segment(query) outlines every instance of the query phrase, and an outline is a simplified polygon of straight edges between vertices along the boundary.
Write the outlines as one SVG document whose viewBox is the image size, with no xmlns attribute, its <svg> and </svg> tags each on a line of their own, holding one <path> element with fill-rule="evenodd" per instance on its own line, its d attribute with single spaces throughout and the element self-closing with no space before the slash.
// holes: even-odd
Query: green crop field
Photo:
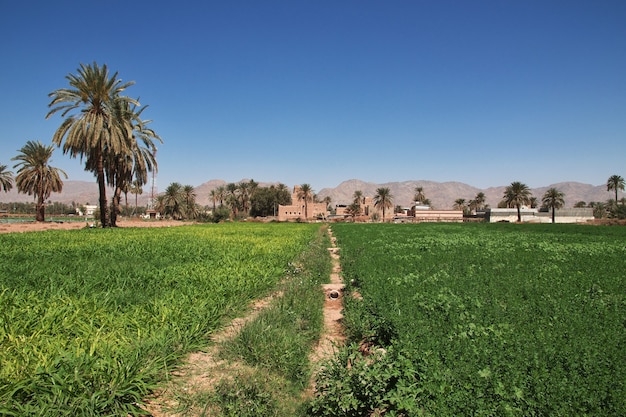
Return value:
<svg viewBox="0 0 626 417">
<path fill-rule="evenodd" d="M 91 229 L 0 235 L 0 383 L 0 415 L 74 416 L 79 415 L 133 415 L 141 412 L 137 404 L 157 383 L 166 379 L 169 372 L 187 351 L 206 345 L 208 336 L 226 319 L 241 311 L 250 300 L 272 289 L 284 276 L 289 263 L 301 253 L 318 231 L 319 225 L 295 224 L 240 224 L 233 224 L 143 229 Z"/>
<path fill-rule="evenodd" d="M 354 347 L 343 352 L 318 380 L 319 396 L 312 405 L 313 415 L 359 416 L 378 411 L 385 415 L 584 416 L 614 416 L 626 414 L 626 228 L 571 225 L 455 224 L 395 225 L 391 224 L 337 224 L 332 226 L 340 248 L 344 279 L 362 295 L 362 299 L 346 299 L 346 321 L 351 340 L 371 343 L 370 356 L 362 359 Z"/>
</svg>

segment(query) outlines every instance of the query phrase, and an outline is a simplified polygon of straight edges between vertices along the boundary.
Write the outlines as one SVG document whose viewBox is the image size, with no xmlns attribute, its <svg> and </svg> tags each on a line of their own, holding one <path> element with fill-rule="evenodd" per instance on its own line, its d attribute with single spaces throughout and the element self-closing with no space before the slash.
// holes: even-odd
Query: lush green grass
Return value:
<svg viewBox="0 0 626 417">
<path fill-rule="evenodd" d="M 333 224 L 341 251 L 345 281 L 353 281 L 364 298 L 349 302 L 346 307 L 346 321 L 352 341 L 368 340 L 386 348 L 367 360 L 366 366 L 360 366 L 353 350 L 344 352 L 320 380 L 320 396 L 311 409 L 315 415 L 363 415 L 364 410 L 384 410 L 391 415 L 544 415 L 612 415 L 626 415 L 626 276 L 624 272 L 626 249 L 626 228 L 567 225 L 460 224 L 376 225 Z"/>
<path fill-rule="evenodd" d="M 141 412 L 136 404 L 161 380 L 184 353 L 205 343 L 208 335 L 228 317 L 243 309 L 250 300 L 270 290 L 284 277 L 289 265 L 307 246 L 320 226 L 301 224 L 240 224 L 232 224 L 152 229 L 93 229 L 0 235 L 3 258 L 0 271 L 0 415 L 127 415 Z"/>
</svg>

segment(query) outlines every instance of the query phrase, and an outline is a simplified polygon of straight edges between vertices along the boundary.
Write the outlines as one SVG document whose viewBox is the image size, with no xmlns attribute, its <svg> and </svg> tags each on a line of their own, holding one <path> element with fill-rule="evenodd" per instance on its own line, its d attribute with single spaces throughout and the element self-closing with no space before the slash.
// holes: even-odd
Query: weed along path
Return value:
<svg viewBox="0 0 626 417">
<path fill-rule="evenodd" d="M 336 244 L 336 239 L 332 234 L 331 228 L 329 226 L 328 231 L 331 242 L 331 246 L 328 250 L 330 254 L 332 263 L 332 269 L 330 277 L 330 283 L 322 285 L 325 295 L 325 300 L 323 312 L 324 320 L 324 329 L 318 344 L 310 356 L 310 360 L 312 364 L 317 364 L 333 356 L 336 352 L 336 348 L 344 343 L 345 339 L 343 326 L 342 322 L 343 318 L 343 305 L 344 287 L 341 272 L 339 249 Z"/>
<path fill-rule="evenodd" d="M 197 410 L 197 402 L 204 401 L 221 379 L 237 372 L 243 365 L 222 358 L 220 352 L 226 342 L 233 340 L 245 325 L 253 320 L 276 299 L 282 297 L 282 292 L 275 292 L 264 298 L 252 302 L 248 315 L 233 319 L 222 331 L 216 333 L 211 336 L 211 344 L 207 350 L 194 352 L 189 355 L 177 370 L 173 373 L 165 386 L 157 391 L 147 400 L 144 409 L 154 417 L 169 417 L 203 415 L 212 415 L 207 413 L 206 404 L 202 404 L 203 410 Z"/>
</svg>

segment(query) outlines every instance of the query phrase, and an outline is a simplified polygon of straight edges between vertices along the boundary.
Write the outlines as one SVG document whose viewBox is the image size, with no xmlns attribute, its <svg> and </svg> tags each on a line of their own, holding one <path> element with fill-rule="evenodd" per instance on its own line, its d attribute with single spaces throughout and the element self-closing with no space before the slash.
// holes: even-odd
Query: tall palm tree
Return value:
<svg viewBox="0 0 626 417">
<path fill-rule="evenodd" d="M 130 189 L 129 190 L 130 193 L 135 195 L 135 213 L 137 213 L 138 205 L 138 195 L 144 194 L 143 193 L 143 185 L 140 181 L 136 180 L 134 180 L 131 185 Z"/>
<path fill-rule="evenodd" d="M 120 200 L 122 191 L 129 189 L 133 180 L 137 180 L 143 185 L 147 184 L 149 172 L 157 171 L 155 139 L 162 143 L 161 138 L 151 129 L 146 126 L 152 121 L 141 119 L 141 114 L 147 106 L 140 108 L 116 97 L 114 104 L 115 118 L 125 122 L 132 128 L 131 135 L 128 139 L 128 147 L 125 152 L 115 153 L 105 156 L 105 171 L 107 175 L 107 180 L 110 186 L 114 187 L 114 192 L 110 226 L 116 226 L 117 216 L 120 212 Z"/>
<path fill-rule="evenodd" d="M 228 183 L 225 188 L 225 197 L 227 204 L 231 210 L 231 219 L 238 217 L 239 207 L 239 202 L 238 193 L 239 191 L 238 184 L 234 183 Z"/>
<path fill-rule="evenodd" d="M 478 210 L 482 208 L 484 208 L 485 200 L 486 202 L 486 197 L 484 193 L 482 192 L 478 192 L 480 193 L 477 193 L 474 200 L 475 200 L 476 204 L 476 209 Z"/>
<path fill-rule="evenodd" d="M 0 163 L 0 186 L 3 190 L 3 191 L 7 192 L 11 190 L 13 185 L 13 172 L 7 170 L 7 166 L 5 165 L 1 165 Z"/>
<path fill-rule="evenodd" d="M 29 141 L 17 152 L 21 152 L 11 160 L 19 161 L 13 168 L 19 168 L 15 180 L 19 192 L 34 196 L 36 199 L 36 220 L 42 222 L 45 220 L 45 202 L 53 192 L 61 192 L 63 185 L 61 174 L 67 178 L 67 174 L 59 168 L 52 167 L 49 165 L 54 149 L 53 145 L 46 146 L 38 141 Z"/>
<path fill-rule="evenodd" d="M 220 204 L 220 208 L 221 207 L 224 205 L 224 200 L 226 197 L 226 187 L 224 186 L 218 186 L 216 190 L 217 198 Z"/>
<path fill-rule="evenodd" d="M 308 219 L 308 202 L 313 201 L 313 190 L 310 184 L 306 183 L 301 184 L 297 192 L 298 198 L 304 202 L 305 216 L 305 220 Z"/>
<path fill-rule="evenodd" d="M 615 192 L 615 201 L 617 205 L 618 197 L 618 190 L 624 190 L 626 184 L 624 178 L 619 175 L 612 175 L 607 181 L 607 191 L 611 191 L 614 190 Z"/>
<path fill-rule="evenodd" d="M 209 195 L 212 200 L 213 206 L 213 212 L 215 212 L 216 208 L 216 204 L 219 198 L 217 189 L 214 189 L 210 191 Z"/>
<path fill-rule="evenodd" d="M 86 169 L 92 171 L 96 175 L 99 191 L 100 218 L 103 228 L 108 226 L 105 167 L 107 157 L 111 155 L 126 154 L 129 149 L 133 129 L 128 120 L 117 117 L 116 108 L 122 102 L 126 102 L 130 105 L 140 105 L 137 101 L 121 95 L 124 90 L 135 83 L 133 82 L 122 83 L 122 80 L 117 78 L 117 72 L 111 76 L 106 65 L 100 66 L 95 62 L 91 65 L 80 64 L 76 74 L 66 75 L 70 87 L 56 90 L 48 95 L 53 99 L 49 104 L 50 110 L 45 118 L 60 112 L 64 120 L 53 135 L 52 142 L 60 147 L 63 143 L 63 152 L 75 157 L 86 158 Z"/>
<path fill-rule="evenodd" d="M 555 210 L 564 206 L 565 203 L 564 198 L 564 193 L 553 187 L 547 190 L 544 194 L 542 198 L 542 202 L 543 206 L 552 209 L 552 223 L 555 223 Z"/>
<path fill-rule="evenodd" d="M 530 204 L 531 194 L 530 190 L 527 185 L 517 181 L 515 181 L 506 187 L 504 194 L 504 199 L 509 207 L 515 206 L 517 209 L 518 222 L 521 222 L 521 206 L 525 204 Z"/>
<path fill-rule="evenodd" d="M 186 217 L 192 219 L 197 216 L 198 212 L 196 205 L 196 194 L 193 185 L 184 185 L 181 191 L 183 200 L 185 205 L 185 213 Z"/>
<path fill-rule="evenodd" d="M 249 209 L 249 205 L 251 189 L 249 182 L 241 182 L 237 184 L 238 190 L 238 194 L 241 204 L 243 215 L 247 215 Z"/>
<path fill-rule="evenodd" d="M 376 194 L 374 197 L 374 206 L 382 210 L 383 218 L 383 222 L 385 222 L 385 215 L 386 209 L 393 207 L 393 196 L 392 196 L 389 188 L 385 187 L 381 187 L 376 190 Z"/>
</svg>

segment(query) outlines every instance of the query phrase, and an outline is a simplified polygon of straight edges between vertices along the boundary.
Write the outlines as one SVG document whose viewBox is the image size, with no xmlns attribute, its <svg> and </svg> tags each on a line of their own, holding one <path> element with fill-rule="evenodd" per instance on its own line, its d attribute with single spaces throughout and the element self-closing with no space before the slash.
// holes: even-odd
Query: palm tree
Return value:
<svg viewBox="0 0 626 417">
<path fill-rule="evenodd" d="M 238 185 L 234 183 L 227 183 L 225 190 L 225 196 L 227 203 L 231 209 L 231 217 L 233 218 L 237 217 L 238 213 L 238 194 L 237 196 L 238 190 Z"/>
<path fill-rule="evenodd" d="M 353 203 L 356 203 L 360 205 L 365 201 L 362 200 L 364 200 L 362 191 L 358 190 L 356 190 L 353 195 Z"/>
<path fill-rule="evenodd" d="M 117 98 L 114 103 L 115 118 L 126 122 L 132 129 L 131 135 L 128 139 L 129 146 L 125 153 L 107 155 L 105 159 L 105 168 L 109 185 L 114 186 L 113 208 L 111 212 L 111 226 L 115 227 L 117 216 L 120 212 L 119 205 L 122 191 L 130 188 L 133 178 L 143 185 L 148 183 L 148 174 L 153 171 L 157 171 L 156 148 L 153 138 L 162 143 L 161 138 L 151 129 L 146 126 L 152 121 L 145 121 L 141 119 L 141 114 L 146 107 L 139 109 L 135 106 Z"/>
<path fill-rule="evenodd" d="M 574 204 L 574 208 L 583 208 L 587 207 L 587 203 L 584 201 L 579 201 Z"/>
<path fill-rule="evenodd" d="M 564 193 L 553 187 L 547 190 L 544 194 L 542 198 L 542 202 L 543 206 L 552 209 L 552 223 L 555 223 L 555 210 L 564 206 L 565 203 L 564 198 Z"/>
<path fill-rule="evenodd" d="M 185 204 L 185 215 L 189 218 L 194 218 L 197 216 L 198 212 L 196 205 L 196 194 L 193 185 L 184 185 L 181 191 L 183 200 Z"/>
<path fill-rule="evenodd" d="M 484 208 L 485 200 L 486 202 L 486 197 L 484 193 L 483 192 L 479 192 L 475 197 L 476 206 L 476 210 L 480 210 L 480 209 Z"/>
<path fill-rule="evenodd" d="M 385 222 L 385 215 L 386 209 L 393 207 L 393 196 L 392 196 L 389 188 L 385 187 L 381 187 L 376 190 L 376 194 L 374 197 L 374 206 L 382 210 L 383 218 L 383 222 Z"/>
<path fill-rule="evenodd" d="M 100 218 L 103 228 L 108 226 L 105 176 L 106 158 L 112 155 L 128 154 L 133 129 L 128 119 L 116 117 L 116 106 L 121 106 L 123 101 L 130 105 L 140 105 L 136 101 L 120 94 L 135 82 L 122 83 L 117 77 L 117 72 L 110 76 L 106 65 L 100 66 L 95 62 L 91 65 L 80 64 L 77 75 L 72 74 L 66 75 L 70 88 L 57 89 L 48 95 L 53 99 L 49 105 L 51 109 L 45 117 L 48 118 L 59 111 L 64 120 L 54 134 L 52 142 L 60 147 L 63 142 L 63 152 L 75 156 L 86 157 L 86 169 L 95 173 L 97 179 L 99 191 Z"/>
<path fill-rule="evenodd" d="M 326 196 L 322 201 L 326 206 L 328 210 L 330 205 L 332 201 L 332 197 L 328 196 Z"/>
<path fill-rule="evenodd" d="M 618 197 L 618 190 L 624 190 L 626 184 L 624 178 L 619 175 L 612 175 L 607 181 L 607 191 L 611 191 L 614 190 L 615 192 L 615 201 L 617 205 Z"/>
<path fill-rule="evenodd" d="M 13 185 L 13 174 L 12 172 L 7 170 L 7 166 L 5 165 L 1 165 L 0 163 L 0 186 L 3 190 L 3 191 L 7 192 L 11 190 Z"/>
<path fill-rule="evenodd" d="M 521 222 L 521 205 L 530 203 L 531 193 L 527 185 L 517 181 L 510 184 L 505 190 L 504 194 L 504 198 L 506 202 L 509 207 L 514 206 L 517 208 L 518 222 Z"/>
<path fill-rule="evenodd" d="M 309 183 L 305 183 L 300 186 L 297 192 L 298 197 L 299 199 L 304 201 L 305 216 L 305 220 L 308 219 L 308 202 L 313 200 L 313 190 Z"/>
<path fill-rule="evenodd" d="M 140 181 L 136 180 L 134 180 L 131 185 L 130 189 L 129 190 L 130 193 L 135 195 L 135 213 L 137 212 L 138 206 L 138 195 L 144 194 L 143 193 L 143 185 Z"/>
<path fill-rule="evenodd" d="M 242 182 L 237 184 L 238 190 L 238 195 L 241 203 L 242 211 L 244 216 L 248 214 L 249 209 L 248 209 L 250 198 L 251 188 L 249 182 Z"/>
<path fill-rule="evenodd" d="M 226 187 L 224 186 L 218 186 L 216 189 L 216 197 L 217 201 L 219 201 L 221 208 L 224 204 L 224 200 L 226 197 Z"/>
<path fill-rule="evenodd" d="M 213 204 L 213 212 L 215 212 L 216 208 L 216 204 L 219 199 L 218 193 L 217 189 L 214 189 L 210 191 L 209 196 L 211 197 Z"/>
<path fill-rule="evenodd" d="M 175 219 L 180 219 L 183 215 L 183 210 L 185 202 L 182 190 L 183 188 L 181 184 L 175 181 L 168 186 L 163 194 L 159 196 L 159 209 L 164 215 L 168 215 Z"/>
<path fill-rule="evenodd" d="M 20 161 L 13 168 L 19 168 L 15 180 L 19 192 L 34 196 L 36 199 L 36 220 L 42 222 L 45 220 L 45 202 L 49 197 L 52 192 L 61 192 L 63 185 L 60 174 L 64 175 L 67 179 L 67 175 L 62 169 L 48 166 L 54 150 L 54 145 L 45 146 L 39 141 L 29 141 L 17 152 L 21 152 L 11 160 Z"/>
<path fill-rule="evenodd" d="M 414 201 L 417 203 L 422 204 L 424 204 L 426 199 L 425 195 L 423 191 L 423 187 L 419 186 L 418 185 L 415 189 Z"/>
<path fill-rule="evenodd" d="M 456 210 L 460 210 L 464 212 L 465 212 L 466 208 L 466 200 L 462 198 L 460 198 L 455 200 L 453 207 Z"/>
</svg>

